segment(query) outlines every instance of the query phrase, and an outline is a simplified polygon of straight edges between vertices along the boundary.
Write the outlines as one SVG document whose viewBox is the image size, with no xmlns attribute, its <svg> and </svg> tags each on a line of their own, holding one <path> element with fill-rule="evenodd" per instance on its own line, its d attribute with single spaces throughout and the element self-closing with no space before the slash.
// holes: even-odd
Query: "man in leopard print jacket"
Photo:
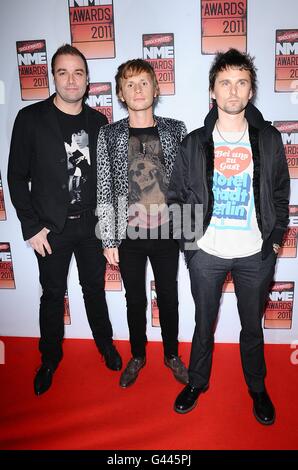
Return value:
<svg viewBox="0 0 298 470">
<path fill-rule="evenodd" d="M 146 364 L 146 310 L 147 306 L 146 287 L 146 265 L 149 258 L 154 274 L 158 308 L 164 352 L 164 362 L 172 371 L 176 379 L 184 384 L 188 383 L 188 374 L 185 366 L 178 355 L 178 308 L 177 275 L 179 254 L 178 243 L 169 236 L 168 209 L 166 203 L 166 194 L 176 156 L 182 140 L 186 134 L 185 123 L 174 119 L 158 117 L 153 114 L 153 106 L 160 93 L 155 71 L 149 63 L 141 59 L 134 59 L 126 62 L 119 66 L 116 77 L 116 90 L 118 98 L 128 110 L 128 117 L 112 124 L 104 126 L 100 129 L 97 148 L 97 175 L 98 179 L 97 206 L 98 216 L 97 235 L 102 241 L 105 257 L 111 265 L 119 266 L 126 292 L 127 316 L 132 356 L 120 378 L 120 386 L 126 388 L 134 383 L 141 369 Z"/>
</svg>

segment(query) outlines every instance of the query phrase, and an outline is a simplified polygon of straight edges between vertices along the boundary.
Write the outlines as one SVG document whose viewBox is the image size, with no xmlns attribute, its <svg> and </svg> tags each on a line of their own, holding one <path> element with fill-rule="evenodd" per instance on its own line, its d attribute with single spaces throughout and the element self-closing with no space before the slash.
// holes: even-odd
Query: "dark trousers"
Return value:
<svg viewBox="0 0 298 470">
<path fill-rule="evenodd" d="M 137 357 L 145 356 L 146 352 L 145 346 L 147 342 L 146 329 L 146 310 L 147 306 L 146 285 L 146 270 L 147 258 L 149 258 L 154 275 L 161 330 L 165 356 L 178 355 L 178 306 L 177 277 L 179 254 L 179 249 L 177 243 L 171 239 L 144 240 L 140 239 L 133 240 L 129 239 L 122 240 L 119 250 L 120 266 L 121 274 L 126 292 L 127 315 L 132 356 Z"/>
<path fill-rule="evenodd" d="M 240 349 L 243 371 L 246 382 L 250 390 L 257 392 L 264 391 L 264 381 L 266 370 L 264 355 L 264 345 L 262 323 L 262 319 L 265 303 L 267 299 L 270 284 L 273 279 L 276 257 L 273 252 L 265 260 L 261 260 L 261 253 L 242 258 L 224 259 L 207 254 L 204 250 L 199 250 L 190 261 L 189 266 L 192 293 L 195 304 L 195 328 L 192 343 L 189 371 L 190 383 L 194 386 L 203 388 L 208 385 L 210 376 L 214 338 L 214 331 L 224 280 L 230 270 L 234 281 L 239 316 L 241 324 L 240 341 Z"/>
<path fill-rule="evenodd" d="M 40 281 L 43 291 L 40 304 L 40 328 L 41 336 L 39 346 L 43 363 L 55 369 L 62 358 L 62 342 L 64 334 L 64 297 L 67 287 L 67 279 L 70 262 L 74 252 L 78 268 L 79 278 L 82 289 L 87 316 L 97 347 L 101 352 L 112 343 L 112 328 L 109 318 L 104 289 L 104 279 L 106 262 L 102 252 L 100 241 L 95 237 L 95 225 L 98 219 L 89 211 L 78 219 L 67 219 L 64 230 L 58 234 L 51 232 L 47 235 L 53 254 L 43 257 L 37 254 L 40 276 Z"/>
</svg>

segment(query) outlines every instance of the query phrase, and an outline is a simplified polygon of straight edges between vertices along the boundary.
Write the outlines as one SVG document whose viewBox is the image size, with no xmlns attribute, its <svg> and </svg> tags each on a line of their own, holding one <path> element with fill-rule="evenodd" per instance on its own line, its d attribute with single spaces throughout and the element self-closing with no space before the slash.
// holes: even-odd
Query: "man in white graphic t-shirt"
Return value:
<svg viewBox="0 0 298 470">
<path fill-rule="evenodd" d="M 184 236 L 179 240 L 190 272 L 191 287 L 196 309 L 196 325 L 193 338 L 189 370 L 189 383 L 178 396 L 175 402 L 175 412 L 187 413 L 196 406 L 199 395 L 207 389 L 210 378 L 215 325 L 223 286 L 227 274 L 231 272 L 234 282 L 241 325 L 240 347 L 243 372 L 253 403 L 253 412 L 260 424 L 269 425 L 275 422 L 275 410 L 264 385 L 266 372 L 262 323 L 262 316 L 270 285 L 273 278 L 277 253 L 288 224 L 289 173 L 280 134 L 262 115 L 250 101 L 256 90 L 256 70 L 251 57 L 231 48 L 228 52 L 217 54 L 209 72 L 210 90 L 214 105 L 205 120 L 203 127 L 192 132 L 184 140 L 174 168 L 168 192 L 168 203 L 203 205 L 203 236 L 196 241 L 196 249 L 188 250 Z"/>
</svg>

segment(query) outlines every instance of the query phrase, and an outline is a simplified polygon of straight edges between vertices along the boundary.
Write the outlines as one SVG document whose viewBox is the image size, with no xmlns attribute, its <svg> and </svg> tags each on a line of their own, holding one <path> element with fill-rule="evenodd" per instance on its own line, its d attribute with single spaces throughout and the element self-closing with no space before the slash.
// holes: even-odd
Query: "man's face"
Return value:
<svg viewBox="0 0 298 470">
<path fill-rule="evenodd" d="M 59 55 L 55 61 L 54 80 L 57 96 L 57 98 L 67 103 L 76 103 L 82 100 L 86 90 L 87 84 L 87 76 L 84 62 L 81 57 L 74 55 L 65 54 L 67 55 Z"/>
<path fill-rule="evenodd" d="M 136 75 L 129 76 L 128 78 L 121 78 L 121 90 L 119 94 L 120 99 L 125 102 L 129 110 L 135 111 L 139 111 L 146 110 L 152 107 L 154 98 L 156 94 L 151 76 L 146 72 L 141 72 L 140 74 Z"/>
<path fill-rule="evenodd" d="M 251 80 L 249 71 L 245 70 L 240 70 L 236 68 L 229 68 L 220 72 L 219 72 L 215 80 L 214 89 L 211 94 L 212 98 L 216 100 L 219 109 L 228 114 L 234 115 L 239 114 L 244 110 L 249 100 L 252 96 Z"/>
</svg>

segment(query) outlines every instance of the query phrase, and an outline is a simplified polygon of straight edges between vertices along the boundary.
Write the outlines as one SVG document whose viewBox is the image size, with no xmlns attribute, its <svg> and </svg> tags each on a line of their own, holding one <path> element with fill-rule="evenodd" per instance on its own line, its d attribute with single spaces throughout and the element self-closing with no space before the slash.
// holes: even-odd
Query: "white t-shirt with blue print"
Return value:
<svg viewBox="0 0 298 470">
<path fill-rule="evenodd" d="M 250 256 L 260 251 L 262 244 L 262 239 L 256 218 L 253 190 L 253 164 L 252 153 L 247 129 L 242 139 L 243 132 L 224 132 L 220 135 L 215 127 L 213 132 L 214 148 L 215 152 L 213 185 L 214 205 L 211 221 L 204 235 L 198 242 L 199 248 L 212 255 L 227 259 Z"/>
</svg>

